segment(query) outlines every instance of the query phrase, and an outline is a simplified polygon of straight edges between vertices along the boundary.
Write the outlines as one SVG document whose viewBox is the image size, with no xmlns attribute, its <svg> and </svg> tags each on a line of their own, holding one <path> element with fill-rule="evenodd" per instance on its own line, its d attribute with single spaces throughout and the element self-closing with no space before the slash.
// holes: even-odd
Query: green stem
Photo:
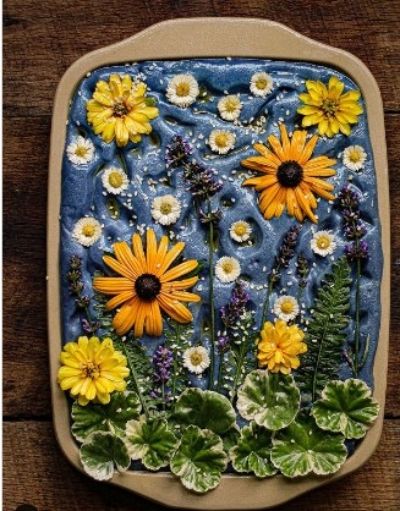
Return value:
<svg viewBox="0 0 400 511">
<path fill-rule="evenodd" d="M 231 399 L 230 397 L 231 402 L 233 402 L 236 395 L 236 391 L 239 384 L 239 380 L 241 373 L 244 358 L 247 352 L 247 341 L 246 341 L 241 344 L 240 349 L 238 362 L 236 368 L 234 380 L 232 388 Z"/>
<path fill-rule="evenodd" d="M 140 387 L 135 369 L 132 363 L 131 362 L 127 348 L 125 343 L 121 343 L 127 360 L 131 375 L 133 379 L 139 399 L 142 405 L 143 410 L 146 417 L 147 419 L 149 416 L 149 411 L 146 402 L 142 393 L 140 389 Z"/>
<path fill-rule="evenodd" d="M 224 353 L 221 353 L 219 359 L 218 378 L 217 386 L 216 390 L 217 392 L 221 392 L 222 385 L 223 381 L 223 377 L 224 361 Z"/>
<path fill-rule="evenodd" d="M 328 327 L 328 323 L 325 323 L 323 332 L 319 346 L 318 354 L 314 370 L 312 385 L 312 402 L 314 402 L 316 396 L 318 379 L 317 377 L 319 370 L 320 361 L 322 352 L 322 348 L 325 340 L 326 332 Z"/>
<path fill-rule="evenodd" d="M 297 300 L 299 308 L 298 323 L 300 324 L 302 320 L 302 311 L 301 306 L 304 293 L 304 288 L 299 286 L 297 294 Z"/>
<path fill-rule="evenodd" d="M 162 406 L 164 413 L 165 411 L 165 385 L 163 381 L 161 385 L 162 401 Z"/>
<path fill-rule="evenodd" d="M 215 353 L 216 338 L 215 337 L 215 318 L 214 295 L 214 271 L 213 262 L 214 240 L 214 229 L 213 222 L 209 222 L 209 235 L 208 239 L 209 247 L 209 256 L 208 260 L 209 268 L 209 295 L 210 317 L 210 327 L 211 331 L 210 334 L 211 340 L 210 359 L 210 363 L 209 382 L 208 387 L 211 391 L 214 386 L 214 375 Z M 208 211 L 211 212 L 211 204 L 208 200 Z"/>
<path fill-rule="evenodd" d="M 354 363 L 355 377 L 359 376 L 358 375 L 359 367 L 359 360 L 360 338 L 360 295 L 361 265 L 361 261 L 358 257 L 356 265 L 356 283 L 355 306 L 355 327 L 354 350 Z M 359 241 L 357 238 L 356 243 L 356 254 L 358 251 L 359 245 Z"/>
<path fill-rule="evenodd" d="M 272 279 L 269 279 L 268 284 L 267 292 L 263 307 L 262 316 L 261 329 L 268 317 L 270 306 L 270 297 L 273 290 L 273 283 Z"/>
</svg>

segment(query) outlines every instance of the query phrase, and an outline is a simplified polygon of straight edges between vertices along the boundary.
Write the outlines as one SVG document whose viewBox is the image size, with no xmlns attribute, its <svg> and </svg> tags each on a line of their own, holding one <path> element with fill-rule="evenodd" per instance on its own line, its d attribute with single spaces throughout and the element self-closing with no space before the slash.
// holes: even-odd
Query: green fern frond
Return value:
<svg viewBox="0 0 400 511">
<path fill-rule="evenodd" d="M 316 399 L 328 381 L 336 377 L 342 360 L 343 349 L 346 338 L 345 330 L 349 324 L 350 290 L 351 281 L 350 268 L 345 257 L 333 264 L 331 273 L 327 275 L 317 293 L 313 307 L 310 312 L 311 316 L 309 320 L 306 335 L 306 340 L 308 351 L 302 356 L 301 365 L 295 376 L 303 392 L 311 394 L 312 402 Z"/>
</svg>

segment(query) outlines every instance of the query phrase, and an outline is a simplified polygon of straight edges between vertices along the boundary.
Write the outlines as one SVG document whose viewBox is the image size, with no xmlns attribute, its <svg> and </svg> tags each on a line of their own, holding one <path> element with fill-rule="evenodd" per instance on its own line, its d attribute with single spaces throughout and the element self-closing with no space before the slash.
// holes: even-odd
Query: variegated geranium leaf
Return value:
<svg viewBox="0 0 400 511">
<path fill-rule="evenodd" d="M 112 433 L 108 432 L 97 431 L 90 434 L 85 440 L 80 449 L 80 457 L 84 470 L 88 475 L 97 480 L 108 480 L 112 478 L 116 469 L 120 472 L 126 471 L 129 468 L 131 461 L 127 448 L 123 440 Z"/>
<path fill-rule="evenodd" d="M 243 384 L 238 391 L 237 409 L 242 417 L 248 420 L 253 420 L 259 425 L 274 431 L 284 428 L 290 424 L 295 418 L 299 410 L 300 404 L 300 392 L 291 375 L 276 374 L 272 374 L 265 370 L 254 370 L 247 375 Z"/>
<path fill-rule="evenodd" d="M 356 379 L 349 379 L 344 381 L 335 380 L 327 384 L 322 392 L 321 399 L 315 402 L 311 412 L 317 424 L 321 429 L 333 432 L 340 432 L 348 439 L 358 439 L 364 437 L 369 427 L 377 417 L 379 412 L 379 406 L 376 400 L 372 397 L 370 388 L 362 380 Z"/>
<path fill-rule="evenodd" d="M 150 470 L 157 470 L 168 465 L 170 459 L 177 445 L 177 439 L 172 430 L 165 419 L 156 417 L 147 419 L 141 416 L 140 420 L 131 420 L 126 425 L 126 443 L 130 457 L 134 460 L 141 460 L 144 466 Z"/>
<path fill-rule="evenodd" d="M 204 493 L 216 487 L 220 483 L 221 473 L 227 468 L 228 457 L 224 450 L 221 438 L 210 430 L 191 425 L 184 429 L 180 442 L 176 451 L 171 460 L 170 465 L 171 472 L 180 478 L 183 485 L 188 489 L 198 493 Z"/>
<path fill-rule="evenodd" d="M 271 432 L 262 427 L 258 426 L 254 421 L 250 424 L 242 429 L 236 446 L 230 449 L 229 453 L 233 468 L 238 472 L 243 473 L 254 473 L 257 477 L 262 478 L 274 475 L 277 471 L 270 461 L 271 439 Z"/>
<path fill-rule="evenodd" d="M 177 401 L 175 407 L 174 420 L 181 424 L 193 424 L 201 428 L 209 429 L 218 434 L 226 433 L 235 423 L 236 416 L 234 408 L 228 399 L 224 396 L 216 392 L 197 388 L 191 388 L 183 392 Z"/>
<path fill-rule="evenodd" d="M 123 436 L 125 429 L 126 421 L 133 419 L 138 418 L 141 410 L 140 400 L 135 392 L 124 391 L 126 392 L 114 392 L 111 396 L 110 403 L 106 405 L 89 403 L 87 406 L 80 406 L 77 402 L 73 402 L 71 415 L 73 421 L 71 429 L 73 435 L 78 441 L 83 442 L 88 435 L 95 431 L 109 431 L 119 436 Z"/>
<path fill-rule="evenodd" d="M 312 473 L 319 475 L 327 475 L 337 472 L 345 461 L 347 456 L 347 450 L 344 443 L 345 439 L 343 435 L 327 433 L 318 428 L 312 417 L 303 416 L 290 424 L 287 428 L 276 433 L 272 440 L 273 446 L 271 450 L 271 460 L 275 467 L 279 469 L 284 476 L 291 478 L 302 476 Z"/>
</svg>

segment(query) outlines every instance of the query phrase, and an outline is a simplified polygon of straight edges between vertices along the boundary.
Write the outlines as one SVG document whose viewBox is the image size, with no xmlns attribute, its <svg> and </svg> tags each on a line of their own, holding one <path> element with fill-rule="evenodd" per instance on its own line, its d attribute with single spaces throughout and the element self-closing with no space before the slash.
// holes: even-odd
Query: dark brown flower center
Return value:
<svg viewBox="0 0 400 511">
<path fill-rule="evenodd" d="M 129 111 L 126 106 L 124 102 L 120 101 L 122 102 L 116 102 L 113 107 L 113 111 L 114 115 L 118 117 L 122 117 L 126 115 Z"/>
<path fill-rule="evenodd" d="M 290 188 L 294 188 L 300 184 L 303 178 L 303 169 L 300 164 L 295 161 L 284 161 L 278 168 L 277 177 L 279 182 L 282 186 Z"/>
<path fill-rule="evenodd" d="M 161 284 L 159 279 L 155 275 L 149 274 L 143 274 L 139 277 L 138 277 L 135 283 L 135 289 L 137 294 L 141 299 L 146 300 L 151 300 L 155 298 L 159 293 L 161 289 Z"/>
</svg>

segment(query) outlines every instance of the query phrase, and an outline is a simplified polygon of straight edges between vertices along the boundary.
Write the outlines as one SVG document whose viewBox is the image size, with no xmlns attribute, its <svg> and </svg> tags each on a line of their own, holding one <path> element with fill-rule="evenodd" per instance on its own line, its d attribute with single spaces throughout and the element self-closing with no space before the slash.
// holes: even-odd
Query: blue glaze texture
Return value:
<svg viewBox="0 0 400 511">
<path fill-rule="evenodd" d="M 71 255 L 80 255 L 86 294 L 92 295 L 91 277 L 96 270 L 107 271 L 102 261 L 103 252 L 112 252 L 112 244 L 119 240 L 129 241 L 136 230 L 151 226 L 159 237 L 166 231 L 152 220 L 149 205 L 154 197 L 167 193 L 175 194 L 182 201 L 182 215 L 172 228 L 177 238 L 186 242 L 185 257 L 206 261 L 208 255 L 204 228 L 193 213 L 190 194 L 185 190 L 180 169 L 173 172 L 170 186 L 159 180 L 166 175 L 164 156 L 166 146 L 177 133 L 186 137 L 194 144 L 194 158 L 205 166 L 214 168 L 224 184 L 223 188 L 213 199 L 213 205 L 221 207 L 223 214 L 219 227 L 220 243 L 214 260 L 224 255 L 234 256 L 239 259 L 253 305 L 258 306 L 256 320 L 259 327 L 261 307 L 266 293 L 266 280 L 283 235 L 296 221 L 284 213 L 281 218 L 265 221 L 257 206 L 257 192 L 252 188 L 242 188 L 243 170 L 239 161 L 255 153 L 252 144 L 257 141 L 265 142 L 270 133 L 278 134 L 278 123 L 283 121 L 291 132 L 302 118 L 295 112 L 299 105 L 298 94 L 305 91 L 304 81 L 309 79 L 327 82 L 333 74 L 345 83 L 346 88 L 359 88 L 350 78 L 331 68 L 302 62 L 289 62 L 255 59 L 194 59 L 174 61 L 151 61 L 97 69 L 82 80 L 72 98 L 67 130 L 66 147 L 83 128 L 96 146 L 96 156 L 88 165 L 75 166 L 64 156 L 62 172 L 61 235 L 60 253 L 62 288 L 62 318 L 64 343 L 82 335 L 81 323 L 65 279 Z M 116 196 L 121 212 L 119 220 L 113 220 L 108 213 L 100 174 L 95 173 L 100 164 L 120 166 L 115 145 L 104 143 L 100 137 L 95 136 L 86 119 L 86 101 L 91 97 L 98 79 L 107 80 L 111 73 L 131 74 L 147 82 L 150 96 L 156 99 L 160 114 L 151 124 L 159 139 L 157 144 L 149 137 L 144 137 L 139 144 L 130 144 L 123 149 L 130 183 L 126 194 Z M 337 158 L 337 175 L 331 179 L 337 193 L 351 175 L 353 184 L 362 194 L 361 211 L 368 229 L 365 238 L 370 248 L 370 257 L 363 273 L 361 288 L 362 321 L 361 334 L 363 339 L 370 333 L 371 346 L 368 358 L 360 376 L 372 386 L 372 366 L 377 345 L 380 323 L 380 285 L 383 261 L 382 256 L 375 173 L 372 150 L 369 138 L 367 116 L 364 112 L 348 137 L 339 135 L 331 139 L 320 139 L 314 152 L 316 156 L 322 154 Z M 311 306 L 321 280 L 332 264 L 332 259 L 315 256 L 310 249 L 310 241 L 314 230 L 331 229 L 339 241 L 334 256 L 335 260 L 343 254 L 345 242 L 340 213 L 324 200 L 320 200 L 317 212 L 319 219 L 318 228 L 306 221 L 302 227 L 299 248 L 313 263 L 304 300 L 305 307 Z M 201 85 L 205 86 L 212 95 L 211 101 L 199 102 L 184 110 L 168 102 L 165 92 L 168 81 L 177 73 L 192 73 Z M 239 93 L 243 106 L 240 119 L 244 122 L 264 114 L 268 118 L 262 134 L 222 120 L 217 113 L 217 102 L 226 92 Z M 90 248 L 83 248 L 71 236 L 74 225 L 84 215 L 95 216 L 103 226 L 102 238 Z M 215 157 L 205 142 L 213 128 L 227 128 L 236 134 L 236 148 L 231 154 Z M 362 174 L 353 174 L 346 169 L 338 156 L 348 145 L 361 144 L 367 152 L 368 158 Z M 253 246 L 240 246 L 229 237 L 229 226 L 238 219 L 250 220 L 257 240 Z M 207 311 L 208 292 L 206 267 L 195 290 L 202 298 L 202 304 L 190 305 L 194 315 L 194 342 L 199 339 L 199 327 Z M 249 90 L 250 77 L 257 71 L 265 71 L 273 76 L 274 91 L 265 98 L 254 97 Z M 223 284 L 215 279 L 215 301 L 217 310 L 229 300 L 233 284 Z M 282 281 L 282 287 L 289 294 L 296 294 L 298 285 L 293 260 Z M 144 338 L 143 342 L 150 355 L 163 338 Z M 194 378 L 192 384 L 205 386 L 205 380 Z M 343 363 L 342 377 L 350 377 L 350 372 Z M 349 326 L 349 340 L 353 339 L 354 323 Z"/>
</svg>

